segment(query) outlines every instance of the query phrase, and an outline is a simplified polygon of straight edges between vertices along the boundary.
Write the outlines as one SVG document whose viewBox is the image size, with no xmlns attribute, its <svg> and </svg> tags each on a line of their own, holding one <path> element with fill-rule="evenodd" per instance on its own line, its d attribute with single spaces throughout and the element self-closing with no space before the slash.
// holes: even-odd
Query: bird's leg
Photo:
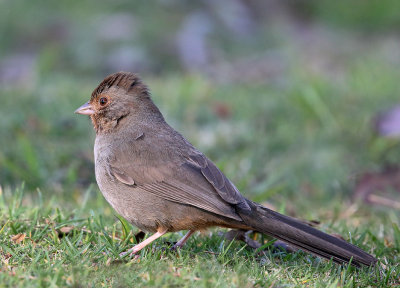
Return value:
<svg viewBox="0 0 400 288">
<path fill-rule="evenodd" d="M 130 253 L 130 257 L 131 256 L 135 254 L 149 244 L 160 237 L 167 233 L 167 229 L 159 229 L 156 233 L 151 236 L 140 243 L 136 245 L 127 251 L 120 254 L 120 257 L 122 257 L 126 255 L 128 253 Z"/>
<path fill-rule="evenodd" d="M 196 231 L 193 230 L 189 230 L 186 235 L 182 238 L 170 249 L 175 250 L 178 248 L 181 248 L 187 241 L 190 236 Z"/>
</svg>

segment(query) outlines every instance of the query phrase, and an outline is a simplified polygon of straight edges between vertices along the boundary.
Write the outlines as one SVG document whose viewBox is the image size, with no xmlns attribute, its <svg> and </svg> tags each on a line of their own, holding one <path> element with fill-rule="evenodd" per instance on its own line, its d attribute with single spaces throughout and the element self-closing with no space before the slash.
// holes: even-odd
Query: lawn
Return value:
<svg viewBox="0 0 400 288">
<path fill-rule="evenodd" d="M 0 4 L 1 32 L 9 40 L 0 44 L 3 57 L 0 62 L 0 188 L 0 287 L 194 287 L 392 287 L 400 285 L 400 211 L 396 206 L 374 201 L 370 203 L 355 196 L 366 174 L 382 180 L 389 168 L 397 172 L 400 156 L 400 140 L 383 136 L 375 129 L 378 115 L 399 104 L 399 37 L 393 32 L 397 19 L 389 10 L 357 9 L 373 26 L 354 24 L 354 19 L 341 13 L 341 7 L 313 3 L 313 23 L 272 20 L 271 27 L 259 19 L 258 39 L 239 40 L 225 34 L 218 25 L 210 39 L 222 60 L 209 61 L 207 69 L 179 68 L 179 58 L 166 40 L 194 8 L 186 4 L 175 10 L 162 1 L 166 11 L 153 11 L 145 4 L 135 5 L 122 1 L 110 6 L 111 16 L 105 16 L 106 6 L 72 1 L 70 6 L 64 0 L 56 7 L 45 0 L 41 12 L 29 1 Z M 138 259 L 120 259 L 119 254 L 132 246 L 139 230 L 122 220 L 103 198 L 94 180 L 93 145 L 95 134 L 88 118 L 73 114 L 75 109 L 88 100 L 92 91 L 108 73 L 127 69 L 140 73 L 150 88 L 154 100 L 170 124 L 218 165 L 246 197 L 269 206 L 282 213 L 316 223 L 318 229 L 339 235 L 377 257 L 380 263 L 374 268 L 357 268 L 338 265 L 302 252 L 290 253 L 273 249 L 273 239 L 257 235 L 257 240 L 266 245 L 256 252 L 241 241 L 230 242 L 224 237 L 225 229 L 213 229 L 197 234 L 178 252 L 167 249 L 186 232 L 166 235 L 141 251 Z M 134 12 L 133 39 L 117 38 L 107 39 L 96 30 L 99 23 L 127 19 L 124 8 Z M 140 40 L 143 44 L 134 46 L 147 51 L 133 67 L 118 66 L 112 54 L 125 55 L 118 47 L 129 47 Z M 396 182 L 388 180 L 385 186 L 370 187 L 373 194 L 394 204 L 399 198 Z M 162 29 L 146 16 L 150 13 L 167 24 Z M 342 17 L 324 13 L 328 8 Z M 159 41 L 165 41 L 165 51 Z"/>
</svg>

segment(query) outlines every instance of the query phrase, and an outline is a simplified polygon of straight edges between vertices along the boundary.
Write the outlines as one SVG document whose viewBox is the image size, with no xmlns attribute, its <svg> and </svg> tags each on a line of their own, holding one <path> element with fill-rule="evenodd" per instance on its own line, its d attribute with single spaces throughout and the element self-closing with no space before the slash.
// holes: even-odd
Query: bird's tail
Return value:
<svg viewBox="0 0 400 288">
<path fill-rule="evenodd" d="M 248 200 L 248 203 L 251 208 L 251 212 L 243 211 L 238 212 L 246 224 L 261 233 L 270 235 L 287 243 L 314 254 L 334 261 L 338 263 L 350 263 L 358 267 L 362 265 L 373 266 L 377 262 L 376 258 L 357 247 L 345 241 L 322 232 L 307 225 L 295 219 L 278 213 L 253 202 Z"/>
</svg>

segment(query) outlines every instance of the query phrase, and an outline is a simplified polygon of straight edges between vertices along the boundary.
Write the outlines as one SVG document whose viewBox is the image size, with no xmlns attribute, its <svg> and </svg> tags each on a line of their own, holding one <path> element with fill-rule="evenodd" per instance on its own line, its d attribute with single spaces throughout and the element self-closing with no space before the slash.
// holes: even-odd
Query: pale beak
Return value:
<svg viewBox="0 0 400 288">
<path fill-rule="evenodd" d="M 87 115 L 91 115 L 95 113 L 95 112 L 92 108 L 91 104 L 88 102 L 84 104 L 77 109 L 74 113 L 78 114 Z"/>
</svg>

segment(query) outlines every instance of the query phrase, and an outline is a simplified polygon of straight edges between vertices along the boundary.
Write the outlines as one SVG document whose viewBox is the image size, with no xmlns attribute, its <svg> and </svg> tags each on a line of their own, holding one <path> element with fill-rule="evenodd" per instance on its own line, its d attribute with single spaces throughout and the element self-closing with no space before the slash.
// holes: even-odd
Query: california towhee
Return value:
<svg viewBox="0 0 400 288">
<path fill-rule="evenodd" d="M 374 265 L 377 259 L 353 245 L 315 229 L 295 219 L 279 214 L 245 198 L 228 178 L 205 156 L 193 146 L 180 134 L 166 123 L 162 114 L 152 101 L 147 87 L 136 74 L 120 72 L 107 76 L 93 92 L 90 100 L 75 111 L 79 114 L 90 115 L 96 134 L 94 150 L 96 180 L 105 198 L 117 212 L 134 225 L 145 231 L 154 232 L 152 236 L 130 249 L 131 255 L 137 252 L 156 239 L 168 232 L 190 230 L 174 247 L 181 247 L 194 231 L 214 226 L 251 230 L 271 235 L 297 247 L 339 263 L 351 263 L 357 266 L 363 264 L 369 266 Z"/>
</svg>

